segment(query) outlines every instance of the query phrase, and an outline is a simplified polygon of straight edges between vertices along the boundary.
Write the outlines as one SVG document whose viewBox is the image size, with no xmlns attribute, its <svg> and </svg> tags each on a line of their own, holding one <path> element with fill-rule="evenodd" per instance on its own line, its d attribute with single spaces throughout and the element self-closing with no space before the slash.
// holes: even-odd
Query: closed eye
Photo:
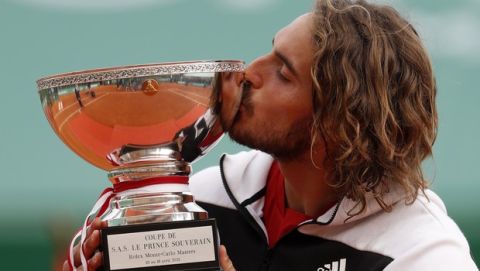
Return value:
<svg viewBox="0 0 480 271">
<path fill-rule="evenodd" d="M 281 80 L 285 82 L 290 82 L 290 80 L 284 75 L 282 73 L 281 69 L 276 71 L 277 77 Z"/>
</svg>

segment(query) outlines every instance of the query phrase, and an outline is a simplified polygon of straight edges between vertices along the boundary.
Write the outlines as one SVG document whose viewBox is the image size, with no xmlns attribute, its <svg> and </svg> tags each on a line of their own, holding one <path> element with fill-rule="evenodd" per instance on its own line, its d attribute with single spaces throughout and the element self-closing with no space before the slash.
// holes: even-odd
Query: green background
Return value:
<svg viewBox="0 0 480 271">
<path fill-rule="evenodd" d="M 55 136 L 42 112 L 34 81 L 43 76 L 70 71 L 101 67 L 169 61 L 209 59 L 244 59 L 247 63 L 270 50 L 272 38 L 276 31 L 312 7 L 312 0 L 296 0 L 110 0 L 0 0 L 0 250 L 1 270 L 52 270 L 53 258 L 63 252 L 64 242 L 69 239 L 102 190 L 109 185 L 105 172 L 91 166 L 75 155 Z M 480 94 L 477 90 L 480 67 L 480 0 L 430 0 L 412 1 L 391 1 L 419 30 L 432 57 L 439 87 L 438 104 L 440 115 L 440 127 L 433 160 L 427 161 L 426 171 L 433 181 L 432 187 L 443 199 L 451 216 L 467 236 L 478 266 L 480 262 L 480 176 L 478 156 L 480 152 Z M 215 164 L 222 152 L 237 152 L 241 147 L 224 138 L 220 145 L 203 160 L 194 165 L 196 170 Z"/>
</svg>

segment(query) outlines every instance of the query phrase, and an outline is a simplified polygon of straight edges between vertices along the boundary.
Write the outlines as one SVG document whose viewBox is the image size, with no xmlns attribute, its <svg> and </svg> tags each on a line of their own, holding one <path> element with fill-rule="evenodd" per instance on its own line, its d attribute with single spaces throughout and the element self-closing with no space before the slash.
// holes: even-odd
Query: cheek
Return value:
<svg viewBox="0 0 480 271">
<path fill-rule="evenodd" d="M 304 119 L 309 115 L 309 112 L 307 111 L 305 106 L 301 106 L 295 103 L 291 102 L 291 99 L 284 99 L 278 96 L 274 97 L 268 97 L 268 99 L 262 99 L 257 102 L 253 101 L 254 113 L 253 118 L 257 125 L 263 126 L 264 125 L 272 124 L 279 127 L 289 127 L 298 121 Z"/>
<path fill-rule="evenodd" d="M 305 118 L 313 113 L 311 97 L 297 90 L 285 89 L 278 89 L 279 90 L 270 93 L 266 91 L 262 93 L 259 92 L 252 96 L 252 101 L 259 112 L 263 111 L 278 118 L 286 116 L 290 116 L 293 118 L 300 117 Z"/>
</svg>

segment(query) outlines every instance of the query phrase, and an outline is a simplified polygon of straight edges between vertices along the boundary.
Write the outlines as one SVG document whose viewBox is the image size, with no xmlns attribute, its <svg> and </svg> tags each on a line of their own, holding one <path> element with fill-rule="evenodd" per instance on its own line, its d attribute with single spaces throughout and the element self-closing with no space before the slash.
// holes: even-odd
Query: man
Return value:
<svg viewBox="0 0 480 271">
<path fill-rule="evenodd" d="M 251 63 L 238 83 L 243 89 L 242 101 L 232 123 L 225 121 L 224 126 L 235 141 L 258 150 L 222 157 L 219 167 L 207 169 L 195 175 L 191 181 L 191 189 L 198 202 L 217 220 L 221 242 L 229 249 L 221 248 L 221 263 L 224 270 L 310 270 L 314 271 L 379 270 L 478 270 L 470 256 L 467 242 L 455 223 L 447 216 L 443 202 L 428 188 L 421 171 L 421 162 L 431 154 L 437 128 L 437 115 L 435 103 L 436 87 L 429 58 L 414 28 L 390 7 L 374 5 L 361 1 L 337 0 L 318 0 L 314 12 L 301 16 L 275 35 L 271 52 Z M 84 247 L 93 269 L 101 264 L 101 255 L 93 252 L 98 245 L 100 222 L 96 221 Z"/>
</svg>

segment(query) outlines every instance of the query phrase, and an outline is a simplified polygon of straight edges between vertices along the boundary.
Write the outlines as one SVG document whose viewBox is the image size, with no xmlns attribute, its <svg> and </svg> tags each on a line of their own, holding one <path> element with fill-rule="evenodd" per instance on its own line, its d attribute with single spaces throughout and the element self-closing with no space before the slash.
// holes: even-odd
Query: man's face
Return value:
<svg viewBox="0 0 480 271">
<path fill-rule="evenodd" d="M 241 105 L 229 132 L 230 136 L 236 141 L 247 146 L 269 153 L 279 159 L 292 159 L 303 153 L 309 149 L 311 140 L 312 112 L 312 82 L 310 71 L 313 60 L 313 45 L 311 28 L 312 18 L 311 13 L 299 17 L 289 25 L 279 31 L 274 37 L 272 52 L 258 58 L 249 65 L 246 71 Z"/>
</svg>

